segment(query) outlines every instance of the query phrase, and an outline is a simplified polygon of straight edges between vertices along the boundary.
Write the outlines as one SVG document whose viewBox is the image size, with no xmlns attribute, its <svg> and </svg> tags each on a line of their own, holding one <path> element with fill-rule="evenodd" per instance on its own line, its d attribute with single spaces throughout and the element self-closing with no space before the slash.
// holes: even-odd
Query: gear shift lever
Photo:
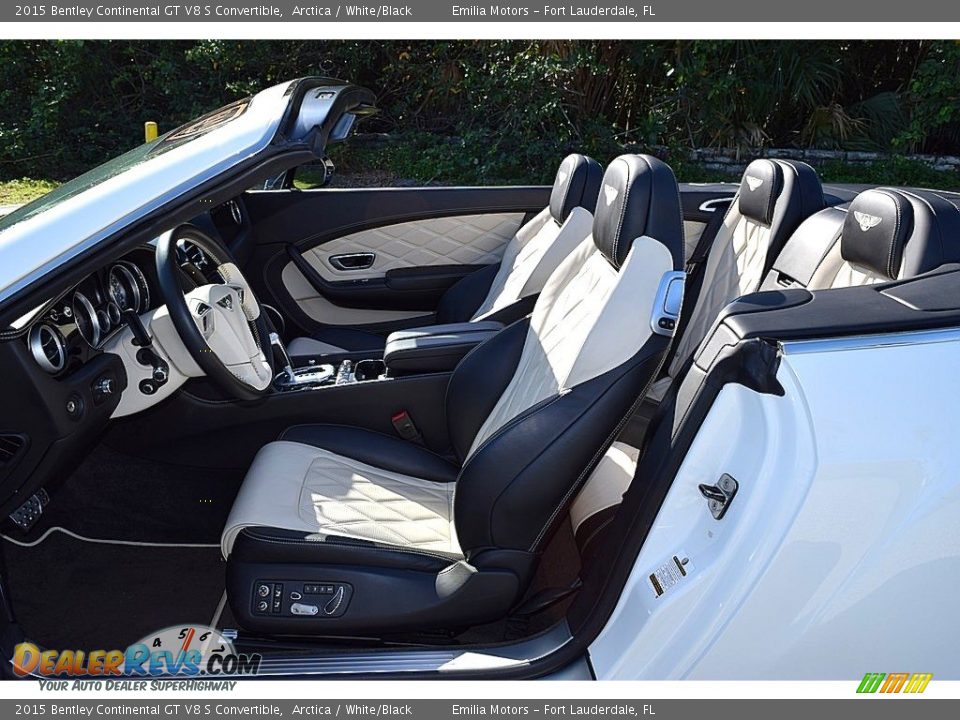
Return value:
<svg viewBox="0 0 960 720">
<path fill-rule="evenodd" d="M 273 349 L 278 353 L 283 364 L 283 371 L 288 382 L 292 384 L 296 382 L 296 378 L 290 358 L 282 341 L 277 332 L 271 332 L 269 336 L 270 343 Z"/>
</svg>

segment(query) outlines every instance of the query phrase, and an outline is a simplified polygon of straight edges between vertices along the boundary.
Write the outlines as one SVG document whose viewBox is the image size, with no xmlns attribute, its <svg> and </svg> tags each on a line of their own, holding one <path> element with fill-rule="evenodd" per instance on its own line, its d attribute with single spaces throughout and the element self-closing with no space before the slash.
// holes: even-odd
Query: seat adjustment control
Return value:
<svg viewBox="0 0 960 720">
<path fill-rule="evenodd" d="M 290 610 L 293 615 L 297 615 L 304 616 L 302 615 L 311 616 L 319 614 L 319 607 L 315 605 L 311 605 L 303 603 L 295 602 L 291 606 Z"/>
<path fill-rule="evenodd" d="M 258 616 L 288 617 L 320 617 L 335 618 L 343 615 L 347 610 L 353 594 L 353 587 L 348 583 L 336 581 L 318 581 L 286 580 L 259 580 L 253 583 L 252 592 L 252 605 L 253 613 Z"/>
</svg>

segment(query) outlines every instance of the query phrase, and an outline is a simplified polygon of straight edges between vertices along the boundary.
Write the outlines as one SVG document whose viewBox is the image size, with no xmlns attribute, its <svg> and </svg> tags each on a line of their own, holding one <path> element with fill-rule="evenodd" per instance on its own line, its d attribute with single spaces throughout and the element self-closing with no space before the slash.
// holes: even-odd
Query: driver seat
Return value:
<svg viewBox="0 0 960 720">
<path fill-rule="evenodd" d="M 404 631 L 455 630 L 504 617 L 524 597 L 542 551 L 580 488 L 658 372 L 673 334 L 683 290 L 683 232 L 678 187 L 671 168 L 651 156 L 624 155 L 611 162 L 604 175 L 591 235 L 552 273 L 530 316 L 511 325 L 467 355 L 452 374 L 447 391 L 445 414 L 451 447 L 449 458 L 401 439 L 358 428 L 328 425 L 295 426 L 259 451 L 238 494 L 222 536 L 230 607 L 243 628 L 274 634 L 381 636 Z"/>
</svg>

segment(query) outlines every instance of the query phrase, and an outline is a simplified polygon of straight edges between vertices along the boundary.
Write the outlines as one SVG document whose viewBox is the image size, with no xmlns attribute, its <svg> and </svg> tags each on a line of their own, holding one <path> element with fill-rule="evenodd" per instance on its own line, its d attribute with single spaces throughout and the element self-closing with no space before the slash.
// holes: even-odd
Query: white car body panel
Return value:
<svg viewBox="0 0 960 720">
<path fill-rule="evenodd" d="M 939 679 L 960 679 L 960 623 L 954 622 L 960 573 L 960 447 L 956 436 L 960 421 L 960 332 L 951 330 L 883 337 L 787 343 L 778 375 L 786 396 L 760 395 L 740 385 L 724 386 L 698 433 L 643 547 L 615 611 L 590 650 L 592 665 L 600 679 L 859 679 L 867 671 L 931 672 Z M 697 484 L 713 484 L 725 471 L 739 481 L 739 490 L 723 520 L 714 520 Z M 675 555 L 688 558 L 687 575 L 657 598 L 648 576 Z"/>
</svg>

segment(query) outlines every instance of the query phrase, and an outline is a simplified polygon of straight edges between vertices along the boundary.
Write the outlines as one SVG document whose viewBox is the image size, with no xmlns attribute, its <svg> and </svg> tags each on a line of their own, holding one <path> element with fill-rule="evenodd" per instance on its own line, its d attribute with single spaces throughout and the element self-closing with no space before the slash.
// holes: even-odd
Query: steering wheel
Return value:
<svg viewBox="0 0 960 720">
<path fill-rule="evenodd" d="M 218 242 L 192 225 L 183 225 L 157 239 L 156 264 L 160 289 L 174 327 L 188 353 L 204 373 L 222 390 L 232 397 L 242 400 L 254 400 L 268 393 L 274 376 L 268 326 L 254 293 L 238 268 Z M 178 258 L 178 244 L 182 240 L 199 247 L 214 264 L 223 282 L 205 284 L 184 293 L 183 273 Z"/>
</svg>

